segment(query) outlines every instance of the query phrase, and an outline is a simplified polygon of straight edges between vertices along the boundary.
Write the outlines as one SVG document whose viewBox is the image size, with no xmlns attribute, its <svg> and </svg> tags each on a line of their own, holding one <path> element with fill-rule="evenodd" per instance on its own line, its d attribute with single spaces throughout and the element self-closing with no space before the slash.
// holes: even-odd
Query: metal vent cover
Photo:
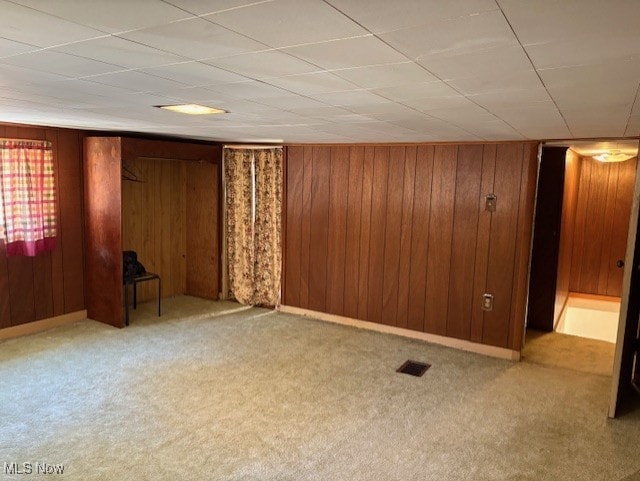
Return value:
<svg viewBox="0 0 640 481">
<path fill-rule="evenodd" d="M 409 360 L 407 360 L 401 367 L 396 370 L 396 372 L 402 373 L 410 375 L 417 377 L 421 377 L 431 366 L 430 364 Z"/>
</svg>

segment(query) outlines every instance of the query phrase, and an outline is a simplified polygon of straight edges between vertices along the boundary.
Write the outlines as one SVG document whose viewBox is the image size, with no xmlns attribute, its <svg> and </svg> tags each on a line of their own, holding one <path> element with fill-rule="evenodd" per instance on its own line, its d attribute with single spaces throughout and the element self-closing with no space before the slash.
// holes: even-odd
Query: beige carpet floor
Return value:
<svg viewBox="0 0 640 481">
<path fill-rule="evenodd" d="M 381 480 L 482 480 L 618 481 L 640 472 L 640 412 L 613 421 L 606 418 L 610 381 L 608 377 L 526 362 L 512 363 L 402 338 L 260 309 L 241 310 L 233 303 L 212 303 L 191 298 L 167 299 L 163 318 L 153 316 L 153 302 L 135 313 L 130 328 L 119 330 L 91 321 L 0 343 L 0 463 L 42 462 L 65 465 L 65 474 L 56 478 L 72 480 Z M 421 379 L 394 372 L 408 358 L 433 364 Z M 0 473 L 0 480 L 40 478 Z"/>
<path fill-rule="evenodd" d="M 603 341 L 590 339 L 554 332 L 542 332 L 529 329 L 527 331 L 523 356 L 525 361 L 543 365 L 608 376 L 612 375 L 615 350 L 615 344 Z"/>
</svg>

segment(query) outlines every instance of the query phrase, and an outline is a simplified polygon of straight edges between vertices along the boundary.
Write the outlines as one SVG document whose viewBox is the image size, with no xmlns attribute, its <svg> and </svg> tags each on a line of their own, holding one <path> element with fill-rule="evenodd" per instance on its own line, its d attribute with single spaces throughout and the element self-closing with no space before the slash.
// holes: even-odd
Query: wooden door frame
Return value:
<svg viewBox="0 0 640 481">
<path fill-rule="evenodd" d="M 636 173 L 632 207 L 627 240 L 627 248 L 625 258 L 625 266 L 623 278 L 622 294 L 615 353 L 610 403 L 608 415 L 611 419 L 619 415 L 619 406 L 626 388 L 621 382 L 623 364 L 627 355 L 633 355 L 626 352 L 629 348 L 628 336 L 635 337 L 635 333 L 628 332 L 628 318 L 632 276 L 633 272 L 638 266 L 634 264 L 635 260 L 637 238 L 640 212 L 640 163 L 636 171 Z"/>
</svg>

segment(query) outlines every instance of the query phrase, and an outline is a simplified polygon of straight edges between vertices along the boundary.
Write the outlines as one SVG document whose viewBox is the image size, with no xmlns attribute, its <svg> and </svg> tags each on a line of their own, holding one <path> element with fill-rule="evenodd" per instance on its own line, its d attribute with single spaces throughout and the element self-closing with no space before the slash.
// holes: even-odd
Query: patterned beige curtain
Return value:
<svg viewBox="0 0 640 481">
<path fill-rule="evenodd" d="M 229 283 L 232 295 L 241 303 L 251 305 L 277 305 L 280 295 L 281 265 L 281 227 L 282 177 L 282 149 L 225 149 L 226 217 L 226 236 Z"/>
</svg>

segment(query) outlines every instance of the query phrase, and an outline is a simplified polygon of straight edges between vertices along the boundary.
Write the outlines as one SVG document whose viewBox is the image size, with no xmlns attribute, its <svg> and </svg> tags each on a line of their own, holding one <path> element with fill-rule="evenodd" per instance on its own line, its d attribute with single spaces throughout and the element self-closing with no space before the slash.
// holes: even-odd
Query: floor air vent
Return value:
<svg viewBox="0 0 640 481">
<path fill-rule="evenodd" d="M 418 377 L 420 377 L 432 366 L 429 364 L 408 360 L 399 368 L 398 368 L 396 372 L 407 374 Z"/>
</svg>

